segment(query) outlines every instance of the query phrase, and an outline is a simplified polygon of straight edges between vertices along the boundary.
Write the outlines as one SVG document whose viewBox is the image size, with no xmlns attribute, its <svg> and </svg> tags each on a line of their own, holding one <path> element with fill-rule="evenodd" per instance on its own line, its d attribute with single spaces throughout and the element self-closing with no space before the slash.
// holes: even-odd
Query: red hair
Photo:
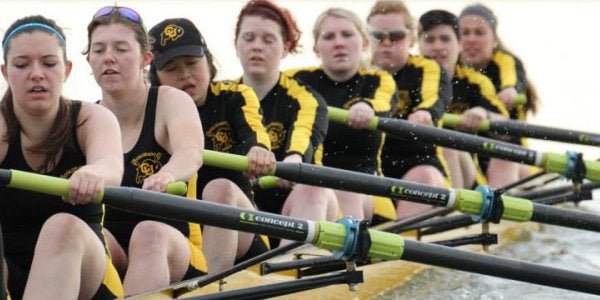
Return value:
<svg viewBox="0 0 600 300">
<path fill-rule="evenodd" d="M 280 7 L 268 0 L 250 0 L 241 10 L 237 20 L 235 32 L 235 41 L 238 37 L 240 32 L 240 26 L 244 17 L 249 16 L 257 16 L 276 22 L 281 28 L 281 33 L 284 43 L 288 43 L 288 51 L 291 53 L 297 53 L 299 47 L 298 43 L 302 32 L 299 29 L 297 24 L 288 9 Z"/>
</svg>

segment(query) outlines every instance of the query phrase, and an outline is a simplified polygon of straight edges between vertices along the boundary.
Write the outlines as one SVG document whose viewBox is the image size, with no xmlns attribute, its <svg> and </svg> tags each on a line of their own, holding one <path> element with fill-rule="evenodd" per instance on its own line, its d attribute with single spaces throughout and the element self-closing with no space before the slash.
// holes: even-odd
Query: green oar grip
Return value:
<svg viewBox="0 0 600 300">
<path fill-rule="evenodd" d="M 443 116 L 443 123 L 445 127 L 456 127 L 461 124 L 462 120 L 462 116 L 458 114 L 445 113 Z M 484 132 L 489 130 L 490 121 L 488 120 L 483 120 L 480 124 L 478 130 Z"/>
<path fill-rule="evenodd" d="M 533 213 L 533 204 L 530 200 L 503 195 L 502 198 L 504 209 L 501 219 L 523 222 L 530 221 Z M 483 204 L 483 194 L 478 191 L 462 189 L 457 189 L 457 200 L 453 208 L 466 214 L 479 215 L 481 212 L 481 208 Z"/>
<path fill-rule="evenodd" d="M 209 150 L 203 150 L 203 161 L 204 165 L 242 172 L 247 171 L 248 167 L 248 158 L 245 156 L 227 153 Z M 275 174 L 275 168 L 271 171 L 271 175 Z"/>
<path fill-rule="evenodd" d="M 527 103 L 527 96 L 524 94 L 519 94 L 513 98 L 513 102 L 512 100 L 513 105 L 523 105 Z"/>
<path fill-rule="evenodd" d="M 339 108 L 329 106 L 328 109 L 328 117 L 330 121 L 341 124 L 348 124 L 349 114 L 348 110 L 346 110 Z M 367 129 L 372 131 L 377 129 L 377 125 L 379 120 L 377 116 L 375 116 L 370 122 Z"/>
<path fill-rule="evenodd" d="M 66 197 L 69 192 L 69 180 L 67 179 L 16 170 L 11 170 L 11 179 L 7 186 L 9 187 L 41 193 L 57 196 Z M 166 193 L 177 195 L 182 195 L 186 193 L 187 187 L 185 183 L 179 181 L 177 182 L 169 183 L 166 189 Z M 104 192 L 102 190 L 94 202 L 101 203 Z"/>
<path fill-rule="evenodd" d="M 262 189 L 270 189 L 275 188 L 277 187 L 277 183 L 279 179 L 278 177 L 274 176 L 263 176 L 259 178 L 258 177 L 257 183 L 258 187 Z"/>
<path fill-rule="evenodd" d="M 371 245 L 368 256 L 372 258 L 377 258 L 385 260 L 390 260 L 399 259 L 402 257 L 404 248 L 404 240 L 400 235 L 374 230 L 369 230 L 371 241 Z M 326 221 L 318 221 L 318 229 L 317 240 L 312 243 L 321 248 L 336 251 L 340 251 L 344 246 L 344 242 L 347 234 L 345 225 Z"/>
<path fill-rule="evenodd" d="M 544 153 L 542 163 L 541 165 L 543 169 L 549 172 L 553 172 L 561 174 L 564 174 L 567 167 L 568 162 L 568 158 L 566 154 L 550 153 Z M 583 160 L 586 167 L 586 171 L 585 178 L 595 182 L 600 182 L 600 161 Z"/>
</svg>

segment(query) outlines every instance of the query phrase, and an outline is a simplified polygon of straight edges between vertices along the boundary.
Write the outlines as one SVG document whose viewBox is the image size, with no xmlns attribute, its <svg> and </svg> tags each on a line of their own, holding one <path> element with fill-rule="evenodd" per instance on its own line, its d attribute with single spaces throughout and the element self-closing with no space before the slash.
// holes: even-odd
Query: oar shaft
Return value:
<svg viewBox="0 0 600 300">
<path fill-rule="evenodd" d="M 432 264 L 459 270 L 532 283 L 553 287 L 595 294 L 600 294 L 599 276 L 590 275 L 541 265 L 488 255 L 463 251 L 456 249 L 433 244 L 421 243 L 406 239 L 403 259 L 410 261 L 427 264 Z"/>
<path fill-rule="evenodd" d="M 531 221 L 542 222 L 540 223 L 559 225 L 561 226 L 575 228 L 600 232 L 600 215 L 565 209 L 539 204 L 534 204 L 534 211 L 531 217 Z"/>
<path fill-rule="evenodd" d="M 579 144 L 596 146 L 600 145 L 600 134 L 588 132 L 562 129 L 530 124 L 514 120 L 495 121 L 485 120 L 480 124 L 479 130 L 499 135 L 508 135 L 563 142 Z M 459 115 L 449 114 L 445 114 L 443 118 L 445 126 L 455 126 L 461 123 L 462 117 Z"/>
</svg>

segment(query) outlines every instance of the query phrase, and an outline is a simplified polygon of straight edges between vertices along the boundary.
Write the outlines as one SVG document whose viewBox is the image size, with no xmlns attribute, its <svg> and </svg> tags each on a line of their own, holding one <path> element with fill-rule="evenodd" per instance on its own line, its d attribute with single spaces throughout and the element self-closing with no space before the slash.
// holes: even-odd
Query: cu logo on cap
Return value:
<svg viewBox="0 0 600 300">
<path fill-rule="evenodd" d="M 176 25 L 170 24 L 171 25 L 167 25 L 161 34 L 161 46 L 165 46 L 168 41 L 175 41 L 179 38 L 183 36 L 185 30 L 181 27 Z"/>
</svg>

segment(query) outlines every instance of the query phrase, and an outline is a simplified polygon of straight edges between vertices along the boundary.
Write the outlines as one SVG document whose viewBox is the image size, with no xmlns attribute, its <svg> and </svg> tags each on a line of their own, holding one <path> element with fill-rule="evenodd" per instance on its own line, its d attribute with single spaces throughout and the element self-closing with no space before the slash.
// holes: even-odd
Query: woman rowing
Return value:
<svg viewBox="0 0 600 300">
<path fill-rule="evenodd" d="M 399 97 L 394 117 L 403 119 L 420 124 L 436 126 L 450 102 L 451 92 L 451 86 L 446 73 L 440 65 L 433 60 L 422 56 L 409 54 L 409 50 L 414 41 L 414 23 L 409 11 L 403 2 L 398 0 L 380 0 L 373 5 L 367 19 L 373 44 L 373 64 L 391 73 L 397 85 Z M 387 176 L 441 187 L 450 186 L 449 172 L 443 158 L 441 148 L 431 143 L 419 142 L 417 135 L 413 141 L 399 138 L 388 137 L 384 146 L 382 156 L 383 174 Z M 398 201 L 396 207 L 398 220 L 430 208 L 428 206 L 405 201 Z"/>
<path fill-rule="evenodd" d="M 8 274 L 8 285 L 12 299 L 111 299 L 123 296 L 123 289 L 104 244 L 102 229 L 103 206 L 93 202 L 106 185 L 119 185 L 123 174 L 120 133 L 117 120 L 107 109 L 95 104 L 66 99 L 61 95 L 63 83 L 69 76 L 72 66 L 66 55 L 66 40 L 63 31 L 54 21 L 41 16 L 30 16 L 15 21 L 7 30 L 2 41 L 3 58 L 2 73 L 9 85 L 0 103 L 0 168 L 21 170 L 70 179 L 68 196 L 64 198 L 33 193 L 4 187 L 0 187 L 0 215 L 5 254 L 4 274 Z"/>
<path fill-rule="evenodd" d="M 322 95 L 330 106 L 349 109 L 349 117 L 348 126 L 330 123 L 327 138 L 325 139 L 322 156 L 324 165 L 371 174 L 376 174 L 379 170 L 380 152 L 385 137 L 382 133 L 365 130 L 375 114 L 388 116 L 395 101 L 396 88 L 392 77 L 384 71 L 372 69 L 363 68 L 362 54 L 368 50 L 369 42 L 365 27 L 357 15 L 348 10 L 340 8 L 331 8 L 320 14 L 315 23 L 313 33 L 315 43 L 313 50 L 321 61 L 321 66 L 317 67 L 292 70 L 286 73 L 308 85 Z M 335 194 L 342 212 L 358 219 L 370 219 L 373 215 L 373 200 L 370 195 L 335 190 Z"/>
<path fill-rule="evenodd" d="M 124 157 L 125 169 L 122 185 L 164 192 L 166 185 L 175 181 L 187 181 L 195 175 L 202 163 L 203 138 L 202 127 L 193 101 L 188 94 L 172 87 L 151 87 L 146 83 L 144 69 L 150 64 L 152 56 L 145 27 L 139 14 L 128 7 L 106 6 L 97 11 L 88 26 L 88 46 L 85 52 L 95 79 L 103 92 L 100 104 L 108 108 L 117 116 L 122 134 L 122 153 Z M 112 252 L 122 271 L 126 270 L 123 284 L 126 294 L 133 294 L 166 286 L 170 283 L 205 274 L 207 270 L 203 254 L 200 228 L 199 224 L 161 220 L 111 209 L 106 211 L 105 226 L 115 237 L 110 244 Z M 190 189 L 191 197 L 195 199 L 195 189 Z"/>
<path fill-rule="evenodd" d="M 497 91 L 499 99 L 505 104 L 511 119 L 525 121 L 528 112 L 535 113 L 539 104 L 537 94 L 527 77 L 522 61 L 508 50 L 502 43 L 497 34 L 497 27 L 498 21 L 492 10 L 482 4 L 477 4 L 465 7 L 459 17 L 459 26 L 460 42 L 462 47 L 460 57 L 461 63 L 468 65 L 483 73 L 491 79 Z M 513 182 L 527 174 L 529 169 L 527 166 L 520 167 L 517 163 L 512 163 L 512 169 L 503 171 L 507 182 Z M 513 105 L 513 100 L 520 94 L 525 94 L 528 102 L 524 105 Z M 488 170 L 488 159 L 479 157 L 479 163 L 482 170 Z M 509 142 L 526 146 L 525 141 L 519 137 L 511 137 Z"/>
<path fill-rule="evenodd" d="M 193 98 L 200 116 L 205 136 L 205 149 L 247 155 L 249 162 L 248 174 L 252 177 L 267 174 L 275 166 L 275 157 L 271 151 L 269 138 L 263 126 L 260 105 L 255 93 L 250 87 L 232 82 L 213 82 L 217 70 L 211 53 L 200 32 L 189 19 L 165 19 L 150 29 L 153 57 L 150 72 L 150 80 L 153 86 L 168 85 L 184 91 Z M 211 226 L 203 226 L 204 249 L 210 273 L 215 273 L 230 267 L 234 264 L 262 253 L 269 249 L 268 240 L 258 235 L 223 229 Z M 250 179 L 241 172 L 230 171 L 204 165 L 198 172 L 197 190 L 196 194 L 205 200 L 247 209 L 256 209 L 251 200 L 253 196 Z"/>
<path fill-rule="evenodd" d="M 254 0 L 247 3 L 240 12 L 237 20 L 235 32 L 235 47 L 244 72 L 241 81 L 254 89 L 259 98 L 264 117 L 264 123 L 271 141 L 271 147 L 278 161 L 290 162 L 319 163 L 320 158 L 317 154 L 317 148 L 322 142 L 327 131 L 327 106 L 320 96 L 294 79 L 281 73 L 279 69 L 281 60 L 289 54 L 297 51 L 300 32 L 289 11 L 267 0 Z M 256 202 L 261 210 L 315 220 L 335 220 L 338 214 L 338 207 L 332 190 L 293 183 L 279 179 L 278 188 L 265 190 L 256 189 Z"/>
<path fill-rule="evenodd" d="M 489 119 L 499 120 L 508 118 L 508 113 L 504 105 L 499 99 L 493 84 L 489 78 L 471 68 L 458 63 L 460 48 L 457 17 L 451 13 L 443 10 L 431 10 L 422 15 L 419 19 L 418 35 L 419 39 L 419 48 L 422 54 L 434 59 L 443 66 L 452 82 L 453 96 L 448 112 L 462 115 L 462 121 L 458 128 L 471 133 L 476 133 L 482 121 Z M 480 184 L 489 184 L 493 186 L 501 186 L 509 183 L 504 176 L 504 170 L 511 167 L 512 163 L 498 159 L 490 159 L 489 167 L 486 174 L 480 174 L 476 171 L 472 156 L 467 153 L 448 148 L 443 148 L 444 154 L 452 172 L 452 182 L 454 187 L 461 188 L 472 188 L 476 181 Z"/>
</svg>

